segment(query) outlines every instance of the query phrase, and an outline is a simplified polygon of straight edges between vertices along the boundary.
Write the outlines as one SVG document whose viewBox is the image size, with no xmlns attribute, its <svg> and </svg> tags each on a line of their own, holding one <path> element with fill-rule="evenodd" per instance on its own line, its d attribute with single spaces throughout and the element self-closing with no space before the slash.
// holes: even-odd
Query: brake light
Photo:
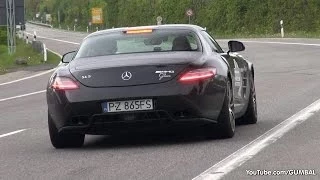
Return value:
<svg viewBox="0 0 320 180">
<path fill-rule="evenodd" d="M 203 80 L 209 79 L 215 76 L 216 74 L 216 68 L 206 68 L 202 69 L 198 69 L 189 71 L 182 75 L 179 80 L 181 82 L 191 82 Z"/>
<path fill-rule="evenodd" d="M 66 77 L 56 77 L 53 83 L 52 84 L 52 88 L 56 90 L 72 90 L 79 89 L 79 87 L 77 83 L 71 79 Z"/>
<path fill-rule="evenodd" d="M 148 33 L 152 33 L 153 31 L 153 29 L 131 29 L 133 30 L 128 30 L 124 32 L 127 34 L 139 34 Z"/>
</svg>

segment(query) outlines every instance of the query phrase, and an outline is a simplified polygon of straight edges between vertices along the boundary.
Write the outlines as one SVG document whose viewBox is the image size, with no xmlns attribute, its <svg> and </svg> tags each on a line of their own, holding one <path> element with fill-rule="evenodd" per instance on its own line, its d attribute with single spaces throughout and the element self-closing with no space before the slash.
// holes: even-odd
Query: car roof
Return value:
<svg viewBox="0 0 320 180">
<path fill-rule="evenodd" d="M 86 37 L 85 39 L 93 36 L 101 35 L 109 33 L 125 31 L 135 29 L 135 30 L 138 29 L 180 29 L 196 31 L 201 31 L 205 30 L 205 29 L 201 27 L 196 25 L 184 24 L 165 24 L 167 25 L 163 25 L 145 26 L 127 27 L 116 28 L 104 30 L 98 31 L 91 34 Z"/>
</svg>

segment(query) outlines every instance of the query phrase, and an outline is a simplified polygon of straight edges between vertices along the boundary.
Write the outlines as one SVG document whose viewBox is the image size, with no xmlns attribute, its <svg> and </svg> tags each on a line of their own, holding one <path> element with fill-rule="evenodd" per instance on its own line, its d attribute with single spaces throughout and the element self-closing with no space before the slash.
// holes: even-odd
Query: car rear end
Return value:
<svg viewBox="0 0 320 180">
<path fill-rule="evenodd" d="M 190 30 L 155 30 L 146 29 L 142 30 L 121 31 L 89 38 L 84 41 L 75 59 L 67 66 L 60 69 L 53 74 L 48 86 L 47 97 L 49 112 L 60 132 L 72 132 L 88 134 L 111 134 L 139 130 L 149 130 L 171 126 L 200 125 L 215 122 L 221 110 L 225 89 L 225 77 L 218 74 L 216 68 L 209 66 L 204 61 L 201 44 L 196 34 Z M 182 43 L 189 42 L 189 46 Z M 179 42 L 175 41 L 179 38 Z"/>
</svg>

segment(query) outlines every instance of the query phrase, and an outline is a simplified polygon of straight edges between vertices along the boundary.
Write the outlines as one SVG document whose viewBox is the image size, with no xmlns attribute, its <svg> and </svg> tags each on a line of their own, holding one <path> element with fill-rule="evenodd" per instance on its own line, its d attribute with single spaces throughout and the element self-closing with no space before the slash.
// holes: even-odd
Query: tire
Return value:
<svg viewBox="0 0 320 180">
<path fill-rule="evenodd" d="M 256 97 L 256 93 L 255 89 L 254 80 L 251 73 L 250 82 L 250 94 L 249 96 L 247 109 L 244 115 L 240 120 L 241 124 L 256 124 L 257 122 L 258 117 L 257 114 L 257 108 Z"/>
<path fill-rule="evenodd" d="M 48 124 L 50 139 L 53 146 L 58 149 L 63 148 L 71 148 L 80 147 L 83 145 L 85 136 L 84 134 L 75 134 L 59 133 L 58 130 L 53 122 L 53 121 L 50 115 L 48 113 Z"/>
<path fill-rule="evenodd" d="M 206 136 L 209 138 L 219 138 L 223 139 L 227 138 L 231 138 L 234 136 L 235 132 L 235 121 L 233 96 L 233 92 L 230 79 L 229 81 L 228 79 L 223 105 L 220 114 L 218 118 L 218 124 L 216 124 L 215 128 L 209 127 L 208 128 L 206 132 Z"/>
</svg>

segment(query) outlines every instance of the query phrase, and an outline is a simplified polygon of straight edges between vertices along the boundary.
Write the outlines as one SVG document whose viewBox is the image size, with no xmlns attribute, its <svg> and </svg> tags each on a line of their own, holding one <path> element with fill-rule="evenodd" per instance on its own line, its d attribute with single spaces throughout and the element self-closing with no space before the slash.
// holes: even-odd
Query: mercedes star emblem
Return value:
<svg viewBox="0 0 320 180">
<path fill-rule="evenodd" d="M 121 76 L 123 80 L 126 80 L 124 81 L 129 80 L 133 77 L 132 76 L 131 72 L 127 71 L 121 74 L 123 75 Z"/>
</svg>

